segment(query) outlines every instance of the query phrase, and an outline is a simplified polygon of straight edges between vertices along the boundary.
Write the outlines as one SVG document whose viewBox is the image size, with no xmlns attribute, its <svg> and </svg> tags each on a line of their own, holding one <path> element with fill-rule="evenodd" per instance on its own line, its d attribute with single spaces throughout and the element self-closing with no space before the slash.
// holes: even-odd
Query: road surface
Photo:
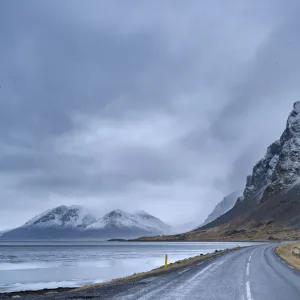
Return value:
<svg viewBox="0 0 300 300">
<path fill-rule="evenodd" d="M 24 297 L 24 299 L 71 299 L 75 300 L 84 299 L 141 300 L 173 300 L 186 299 L 191 300 L 195 299 L 208 300 L 300 300 L 300 273 L 283 262 L 274 254 L 274 245 L 269 244 L 249 247 L 240 249 L 204 262 L 196 264 L 158 276 L 139 280 L 132 282 L 126 282 L 113 286 L 101 287 L 90 289 L 85 291 L 43 296 L 29 297 L 31 298 Z"/>
</svg>

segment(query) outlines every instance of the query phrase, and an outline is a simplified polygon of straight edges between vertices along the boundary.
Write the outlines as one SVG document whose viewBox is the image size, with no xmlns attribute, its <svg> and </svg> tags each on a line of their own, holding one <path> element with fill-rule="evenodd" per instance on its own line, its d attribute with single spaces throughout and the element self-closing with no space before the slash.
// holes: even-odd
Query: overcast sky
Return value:
<svg viewBox="0 0 300 300">
<path fill-rule="evenodd" d="M 172 223 L 195 221 L 200 223 L 225 195 L 236 189 L 243 189 L 246 175 L 250 173 L 254 163 L 264 155 L 267 146 L 280 136 L 293 103 L 300 99 L 300 33 L 300 1 L 273 0 L 145 1 L 92 1 L 24 1 L 2 0 L 0 6 L 0 229 L 10 228 L 21 224 L 42 211 L 60 205 L 85 205 L 104 214 L 115 207 L 131 211 L 142 209 Z"/>
</svg>

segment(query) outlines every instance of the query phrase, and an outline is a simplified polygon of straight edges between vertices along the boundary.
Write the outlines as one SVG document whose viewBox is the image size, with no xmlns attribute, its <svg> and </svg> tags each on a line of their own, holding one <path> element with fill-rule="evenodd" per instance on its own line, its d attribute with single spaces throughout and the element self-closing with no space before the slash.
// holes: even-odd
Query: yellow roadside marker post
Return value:
<svg viewBox="0 0 300 300">
<path fill-rule="evenodd" d="M 165 266 L 163 267 L 167 268 L 168 266 L 168 256 L 166 253 L 165 258 Z"/>
</svg>

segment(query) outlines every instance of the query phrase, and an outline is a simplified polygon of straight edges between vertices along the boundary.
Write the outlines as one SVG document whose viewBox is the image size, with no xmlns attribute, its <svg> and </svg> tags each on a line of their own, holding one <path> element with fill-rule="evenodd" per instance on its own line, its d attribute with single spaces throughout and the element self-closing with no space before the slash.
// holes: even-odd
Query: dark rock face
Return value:
<svg viewBox="0 0 300 300">
<path fill-rule="evenodd" d="M 203 229 L 211 228 L 231 221 L 241 216 L 248 216 L 243 220 L 245 222 L 266 220 L 272 218 L 279 224 L 284 224 L 291 227 L 300 229 L 300 131 L 300 102 L 296 102 L 288 118 L 285 129 L 279 140 L 270 145 L 267 150 L 265 157 L 258 162 L 254 167 L 251 175 L 247 177 L 246 184 L 243 194 L 238 200 L 233 208 L 223 215 L 214 221 L 201 228 Z"/>
<path fill-rule="evenodd" d="M 294 108 L 289 117 L 287 123 L 286 129 L 280 139 L 281 151 L 278 163 L 276 166 L 273 176 L 273 185 L 278 186 L 280 190 L 287 188 L 291 185 L 299 181 L 300 177 L 300 102 L 294 103 Z"/>
<path fill-rule="evenodd" d="M 293 110 L 288 118 L 286 128 L 280 139 L 268 147 L 265 157 L 256 164 L 253 169 L 252 175 L 248 177 L 245 189 L 243 195 L 240 199 L 242 201 L 251 201 L 253 205 L 258 204 L 262 201 L 266 200 L 268 197 L 289 188 L 300 180 L 300 102 L 295 102 Z"/>
<path fill-rule="evenodd" d="M 259 161 L 254 167 L 253 170 L 252 175 L 248 176 L 246 182 L 246 186 L 242 197 L 239 198 L 240 201 L 251 201 L 254 205 L 259 203 L 267 186 L 272 182 L 273 174 L 279 159 L 280 151 L 280 143 L 281 142 L 277 141 L 268 147 L 267 152 L 264 158 Z"/>
</svg>

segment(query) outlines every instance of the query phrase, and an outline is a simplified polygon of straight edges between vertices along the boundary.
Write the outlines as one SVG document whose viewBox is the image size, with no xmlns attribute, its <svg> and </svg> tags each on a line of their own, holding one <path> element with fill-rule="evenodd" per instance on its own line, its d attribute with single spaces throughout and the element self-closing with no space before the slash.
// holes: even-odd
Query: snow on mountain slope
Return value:
<svg viewBox="0 0 300 300">
<path fill-rule="evenodd" d="M 152 233 L 161 234 L 170 232 L 171 228 L 163 222 L 157 218 L 145 212 L 141 211 L 131 214 L 118 209 L 113 211 L 112 211 L 96 222 L 87 227 L 89 229 L 112 228 L 112 227 L 125 228 L 138 228 Z"/>
<path fill-rule="evenodd" d="M 60 206 L 47 211 L 35 217 L 27 222 L 22 226 L 2 234 L 2 239 L 58 239 L 65 238 L 69 239 L 76 238 L 96 238 L 100 239 L 121 238 L 134 238 L 142 236 L 157 235 L 170 233 L 171 228 L 160 220 L 144 212 L 139 212 L 132 214 L 119 210 L 112 211 L 101 218 L 94 215 L 86 208 L 78 206 Z"/>
<path fill-rule="evenodd" d="M 3 235 L 7 232 L 11 230 L 2 230 L 4 231 L 0 231 L 0 239 L 2 236 Z"/>
<path fill-rule="evenodd" d="M 168 225 L 159 219 L 149 214 L 144 211 L 137 211 L 135 214 L 135 215 L 140 223 L 141 224 L 143 224 L 144 228 L 151 228 L 159 233 L 160 232 L 163 234 L 170 233 L 172 230 L 171 226 Z"/>
<path fill-rule="evenodd" d="M 63 227 L 68 228 L 66 227 L 75 228 L 85 228 L 93 223 L 97 220 L 96 216 L 92 215 L 86 208 L 79 206 L 60 206 L 53 209 L 47 211 L 37 216 L 25 223 L 22 227 L 25 228 L 31 227 L 33 226 L 42 228 L 45 227 L 58 227 L 62 228 Z"/>
</svg>

